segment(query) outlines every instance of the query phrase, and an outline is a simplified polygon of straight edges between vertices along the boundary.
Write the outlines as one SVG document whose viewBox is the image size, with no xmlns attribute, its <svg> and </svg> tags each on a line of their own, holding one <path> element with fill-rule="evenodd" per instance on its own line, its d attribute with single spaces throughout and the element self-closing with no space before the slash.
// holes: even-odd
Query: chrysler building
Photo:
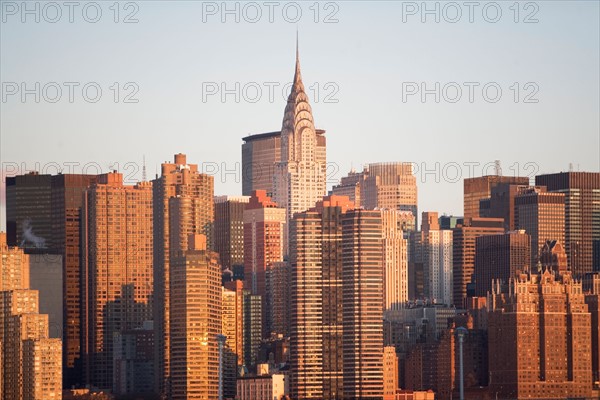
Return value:
<svg viewBox="0 0 600 400">
<path fill-rule="evenodd" d="M 298 44 L 296 44 L 296 61 L 294 79 L 291 91 L 287 101 L 281 131 L 281 159 L 276 165 L 273 183 L 273 189 L 274 199 L 280 208 L 286 208 L 286 221 L 288 226 L 295 213 L 306 211 L 314 206 L 326 193 L 326 165 L 325 146 L 318 146 L 319 135 L 315 128 L 311 107 L 302 80 L 299 59 Z M 285 245 L 287 255 L 288 240 L 286 236 Z"/>
</svg>

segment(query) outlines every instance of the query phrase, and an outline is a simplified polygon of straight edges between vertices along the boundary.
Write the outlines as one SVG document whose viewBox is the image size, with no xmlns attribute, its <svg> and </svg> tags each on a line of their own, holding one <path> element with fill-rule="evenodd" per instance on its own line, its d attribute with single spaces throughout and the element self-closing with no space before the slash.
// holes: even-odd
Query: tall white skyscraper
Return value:
<svg viewBox="0 0 600 400">
<path fill-rule="evenodd" d="M 296 51 L 296 64 L 293 85 L 286 105 L 281 132 L 281 159 L 276 165 L 273 186 L 274 199 L 280 208 L 286 208 L 286 221 L 289 228 L 289 222 L 295 213 L 306 211 L 314 206 L 326 193 L 326 165 L 324 152 L 326 147 L 318 147 L 318 140 L 311 109 L 301 76 L 298 50 L 297 46 Z M 287 234 L 285 240 L 285 252 L 287 253 Z"/>
<path fill-rule="evenodd" d="M 422 217 L 421 240 L 424 268 L 425 296 L 435 301 L 436 303 L 449 305 L 453 304 L 453 232 L 450 230 L 442 230 L 439 225 L 437 212 L 423 212 Z"/>
</svg>

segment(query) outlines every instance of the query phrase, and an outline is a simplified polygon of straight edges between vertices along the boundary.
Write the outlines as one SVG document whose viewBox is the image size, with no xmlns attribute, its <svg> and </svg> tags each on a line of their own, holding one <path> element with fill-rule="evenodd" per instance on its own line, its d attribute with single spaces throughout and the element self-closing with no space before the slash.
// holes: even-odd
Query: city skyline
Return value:
<svg viewBox="0 0 600 400">
<path fill-rule="evenodd" d="M 0 253 L 0 391 L 7 400 L 129 400 L 455 400 L 600 398 L 600 17 L 600 1 L 480 2 L 268 2 L 149 1 L 131 2 L 1 2 Z M 288 48 L 296 51 L 288 66 Z"/>
<path fill-rule="evenodd" d="M 274 12 L 274 23 L 268 23 L 266 9 L 262 10 L 263 19 L 255 24 L 247 21 L 249 11 L 239 5 L 239 22 L 222 10 L 205 9 L 212 3 L 186 3 L 186 7 L 166 7 L 160 2 L 140 2 L 137 11 L 121 9 L 120 20 L 133 13 L 137 23 L 113 23 L 114 12 L 106 7 L 98 24 L 87 23 L 77 12 L 71 25 L 63 19 L 55 24 L 47 22 L 43 13 L 39 23 L 5 13 L 1 41 L 3 90 L 0 157 L 4 176 L 36 169 L 56 173 L 56 163 L 67 172 L 97 174 L 118 167 L 130 185 L 142 179 L 142 164 L 145 157 L 148 180 L 158 173 L 166 154 L 185 152 L 199 163 L 202 170 L 214 174 L 216 194 L 241 194 L 241 160 L 239 146 L 241 137 L 281 129 L 281 113 L 292 77 L 295 29 L 299 29 L 304 78 L 317 129 L 326 129 L 329 143 L 327 181 L 328 189 L 350 170 L 377 161 L 415 162 L 421 209 L 461 216 L 461 179 L 493 173 L 495 160 L 502 160 L 503 174 L 525 176 L 570 170 L 600 171 L 597 134 L 598 78 L 598 2 L 578 2 L 579 7 L 566 7 L 563 2 L 537 2 L 536 24 L 522 21 L 533 10 L 520 10 L 519 23 L 513 21 L 515 11 L 502 4 L 502 19 L 490 24 L 477 12 L 472 23 L 466 20 L 466 9 L 461 20 L 452 24 L 440 4 L 440 23 L 430 18 L 421 23 L 422 9 L 413 14 L 406 2 L 365 9 L 361 2 L 340 2 L 318 13 L 304 4 L 299 22 Z M 40 93 L 40 104 L 30 94 L 22 104 L 20 94 L 10 95 L 11 83 L 25 83 L 28 89 L 49 82 L 97 82 L 104 94 L 98 103 L 89 103 L 79 95 L 69 104 L 66 86 L 58 103 L 45 102 L 50 93 Z M 418 93 L 402 101 L 403 93 L 424 82 L 429 90 L 437 83 L 459 82 L 464 96 L 455 104 L 443 94 L 439 104 L 431 94 L 422 104 Z M 498 83 L 504 92 L 499 103 L 488 102 L 479 96 L 472 104 L 466 100 L 467 88 L 461 82 Z M 537 103 L 524 103 L 522 97 L 532 91 L 523 87 L 528 81 L 538 84 Z M 367 135 L 372 139 L 358 150 L 350 145 L 348 139 Z M 40 148 L 21 148 L 16 139 L 35 140 Z M 494 146 L 484 146 L 481 137 L 504 137 Z M 125 103 L 125 96 L 136 91 L 125 83 L 134 82 L 139 90 L 131 98 L 139 103 Z M 221 99 L 221 84 L 229 91 L 238 83 L 240 90 Z M 508 88 L 515 82 L 520 82 L 520 102 L 514 103 L 515 90 Z M 249 90 L 258 85 L 263 95 L 255 102 Z M 90 49 L 87 43 L 101 34 L 105 41 Z M 118 81 L 120 100 L 114 104 L 115 88 L 108 88 Z M 175 26 L 168 39 L 155 33 Z M 71 151 L 83 139 L 92 146 Z M 176 132 L 175 140 L 164 141 L 166 132 Z M 213 145 L 210 152 L 202 143 L 207 137 Z M 275 87 L 272 101 L 268 95 L 270 81 Z M 90 55 L 89 59 L 75 58 L 68 53 Z M 207 34 L 215 34 L 221 39 L 206 41 Z M 116 56 L 132 63 L 108 61 Z M 155 51 L 166 54 L 159 61 L 154 57 Z M 243 63 L 234 62 L 233 56 L 249 60 Z M 364 27 L 366 32 L 356 33 L 352 27 Z M 480 40 L 467 40 L 476 31 Z M 568 131 L 570 141 L 559 140 Z M 577 148 L 581 141 L 592 145 Z M 442 192 L 446 197 L 443 203 L 438 200 Z M 511 147 L 517 140 L 522 146 Z"/>
</svg>

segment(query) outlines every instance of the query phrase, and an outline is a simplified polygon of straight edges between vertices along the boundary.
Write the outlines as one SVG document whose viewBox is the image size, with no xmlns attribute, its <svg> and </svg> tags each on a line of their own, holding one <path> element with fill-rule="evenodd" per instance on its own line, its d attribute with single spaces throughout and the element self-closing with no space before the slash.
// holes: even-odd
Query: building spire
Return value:
<svg viewBox="0 0 600 400">
<path fill-rule="evenodd" d="M 300 68 L 299 53 L 299 40 L 298 27 L 296 27 L 296 61 L 295 70 L 294 81 L 294 85 L 295 87 L 297 83 L 302 81 L 301 76 Z"/>
</svg>

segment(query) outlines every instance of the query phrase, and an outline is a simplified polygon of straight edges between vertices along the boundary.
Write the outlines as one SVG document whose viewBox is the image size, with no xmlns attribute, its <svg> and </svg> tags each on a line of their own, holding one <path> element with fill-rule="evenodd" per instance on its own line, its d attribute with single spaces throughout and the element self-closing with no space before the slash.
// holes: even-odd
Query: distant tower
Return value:
<svg viewBox="0 0 600 400">
<path fill-rule="evenodd" d="M 281 161 L 276 165 L 273 183 L 274 199 L 278 206 L 287 209 L 286 221 L 289 228 L 289 222 L 295 213 L 306 211 L 326 194 L 326 165 L 324 155 L 319 152 L 326 149 L 318 147 L 318 140 L 311 109 L 302 80 L 300 68 L 298 45 L 296 45 L 296 64 L 293 85 L 286 105 L 281 132 Z M 287 247 L 288 240 L 286 234 L 285 247 L 285 253 L 288 254 Z"/>
</svg>

